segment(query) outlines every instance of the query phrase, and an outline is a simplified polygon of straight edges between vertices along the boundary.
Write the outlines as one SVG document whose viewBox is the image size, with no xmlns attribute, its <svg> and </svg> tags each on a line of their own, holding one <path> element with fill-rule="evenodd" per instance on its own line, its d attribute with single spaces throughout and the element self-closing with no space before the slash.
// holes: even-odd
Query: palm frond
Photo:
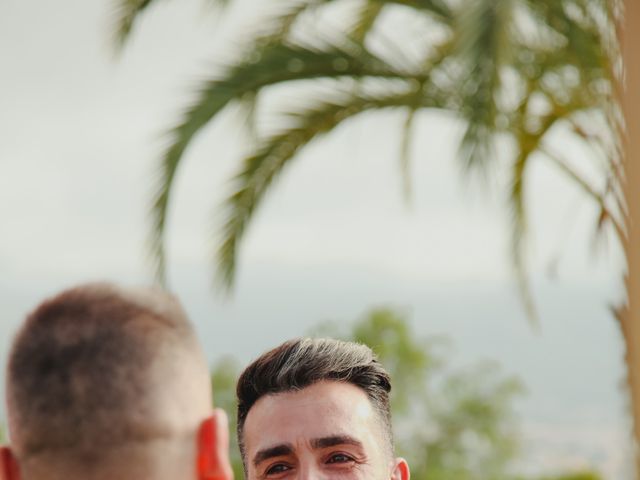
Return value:
<svg viewBox="0 0 640 480">
<path fill-rule="evenodd" d="M 432 19 L 448 24 L 454 19 L 455 14 L 447 2 L 443 0 L 388 0 L 388 3 L 393 3 L 411 8 L 419 12 L 428 14 Z"/>
<path fill-rule="evenodd" d="M 399 160 L 404 196 L 407 203 L 411 201 L 412 195 L 411 172 L 411 145 L 414 134 L 414 129 L 417 109 L 413 108 L 409 108 L 404 124 L 401 144 Z"/>
<path fill-rule="evenodd" d="M 359 43 L 363 43 L 385 7 L 385 3 L 375 0 L 365 0 L 365 1 L 357 13 L 355 21 L 350 28 L 349 37 Z"/>
<path fill-rule="evenodd" d="M 415 92 L 378 97 L 372 97 L 349 93 L 333 101 L 318 102 L 312 106 L 290 115 L 294 125 L 286 130 L 267 139 L 263 143 L 255 152 L 244 160 L 240 171 L 234 178 L 234 191 L 225 202 L 226 217 L 222 231 L 222 240 L 216 254 L 219 278 L 224 287 L 230 288 L 234 283 L 239 246 L 249 223 L 272 183 L 284 170 L 302 149 L 315 139 L 332 130 L 345 121 L 365 111 L 399 107 L 408 107 L 414 109 L 434 106 Z"/>
<path fill-rule="evenodd" d="M 526 168 L 532 154 L 536 150 L 533 144 L 526 149 L 520 151 L 512 167 L 511 178 L 511 185 L 509 193 L 509 202 L 512 217 L 511 226 L 511 259 L 519 289 L 520 296 L 529 320 L 536 326 L 538 318 L 530 287 L 524 255 L 524 241 L 527 229 L 527 219 L 525 205 L 524 185 Z"/>
<path fill-rule="evenodd" d="M 525 181 L 527 167 L 533 155 L 540 152 L 542 141 L 551 129 L 562 117 L 563 110 L 559 107 L 545 117 L 539 130 L 534 133 L 529 133 L 523 124 L 512 126 L 512 130 L 517 133 L 516 140 L 518 148 L 518 152 L 511 168 L 511 183 L 508 200 L 511 211 L 512 220 L 511 225 L 511 257 L 523 304 L 530 320 L 535 326 L 537 322 L 537 314 L 530 287 L 525 260 L 525 247 L 524 242 L 527 231 L 527 216 L 525 206 Z M 525 121 L 525 117 L 521 117 L 521 121 Z"/>
<path fill-rule="evenodd" d="M 250 139 L 255 141 L 258 137 L 257 126 L 257 117 L 256 119 L 257 112 L 258 94 L 252 90 L 242 95 L 239 99 L 239 105 L 243 119 L 243 123 L 247 128 L 247 132 Z"/>
<path fill-rule="evenodd" d="M 582 81 L 587 85 L 590 81 L 610 78 L 614 70 L 612 63 L 615 59 L 616 42 L 612 36 L 612 21 L 608 7 L 602 2 L 579 2 L 563 0 L 527 0 L 526 5 L 530 18 L 536 22 L 539 30 L 546 39 L 545 43 L 549 46 L 547 64 L 551 61 L 559 67 L 574 66 L 579 74 L 583 76 Z"/>
<path fill-rule="evenodd" d="M 158 2 L 154 0 L 117 0 L 114 15 L 114 42 L 117 49 L 119 50 L 123 48 L 130 36 L 134 26 L 139 17 L 153 4 Z M 209 0 L 214 7 L 225 8 L 230 4 L 232 0 Z"/>
<path fill-rule="evenodd" d="M 618 150 L 622 144 L 622 140 L 618 136 L 621 131 L 617 126 L 613 125 L 607 120 L 605 125 L 593 121 L 593 118 L 588 118 L 582 123 L 586 124 L 588 120 L 593 124 L 591 131 L 587 131 L 576 119 L 570 119 L 571 123 L 572 133 L 582 141 L 602 162 L 603 166 L 602 173 L 606 180 L 606 192 L 603 196 L 609 198 L 617 212 L 622 213 L 623 209 L 622 206 L 624 202 L 621 190 L 622 181 L 619 163 L 622 153 Z M 604 118 L 609 118 L 605 113 Z"/>
<path fill-rule="evenodd" d="M 270 86 L 310 80 L 334 79 L 337 86 L 347 82 L 356 89 L 341 92 L 330 100 L 313 103 L 289 115 L 289 127 L 260 141 L 258 132 L 253 131 L 253 153 L 244 160 L 233 183 L 233 194 L 226 199 L 221 243 L 216 254 L 219 278 L 228 289 L 234 282 L 238 251 L 251 220 L 274 182 L 304 147 L 343 122 L 365 111 L 396 107 L 407 110 L 400 150 L 400 168 L 406 197 L 410 197 L 410 147 L 418 111 L 425 107 L 440 107 L 457 115 L 467 126 L 458 152 L 464 169 L 492 167 L 494 142 L 503 133 L 513 138 L 518 151 L 512 163 L 508 200 L 512 217 L 512 262 L 525 307 L 532 321 L 536 315 L 528 280 L 524 251 L 527 228 L 525 193 L 528 165 L 539 153 L 547 156 L 567 178 L 579 185 L 600 207 L 599 228 L 610 222 L 620 237 L 621 233 L 619 218 L 623 209 L 616 189 L 622 180 L 619 170 L 620 112 L 616 107 L 620 66 L 616 35 L 612 28 L 620 14 L 615 7 L 621 0 L 484 0 L 462 1 L 438 0 L 362 0 L 346 30 L 335 31 L 334 41 L 324 41 L 320 27 L 317 35 L 309 35 L 308 46 L 296 44 L 299 23 L 307 13 L 331 7 L 335 0 L 286 0 L 276 15 L 261 22 L 267 27 L 252 35 L 246 35 L 247 56 L 225 67 L 218 76 L 203 84 L 194 103 L 170 133 L 170 142 L 161 162 L 152 211 L 151 249 L 158 275 L 163 278 L 165 257 L 163 241 L 172 186 L 178 168 L 195 135 L 232 102 L 238 102 L 252 130 L 257 98 Z M 596 190 L 565 162 L 547 151 L 542 139 L 559 119 L 569 124 L 581 113 L 603 112 L 612 127 L 599 139 L 575 129 L 575 136 L 602 149 L 602 157 L 611 159 L 611 184 L 604 193 Z M 397 48 L 384 60 L 366 49 L 367 39 L 384 10 L 399 6 L 429 19 L 444 35 L 424 36 L 434 44 L 425 45 L 425 61 L 407 62 L 403 48 Z M 153 0 L 118 0 L 117 44 L 124 44 L 139 16 L 152 4 Z M 394 80 L 381 96 L 368 91 L 371 78 Z M 551 103 L 551 113 L 534 111 L 534 95 Z M 520 31 L 522 18 L 535 35 Z M 403 90 L 394 88 L 399 84 L 420 86 Z"/>
<path fill-rule="evenodd" d="M 406 80 L 412 77 L 410 73 L 399 71 L 362 47 L 355 52 L 337 47 L 331 47 L 324 50 L 314 50 L 300 46 L 270 45 L 262 50 L 256 63 L 251 57 L 241 64 L 231 66 L 221 77 L 205 84 L 193 106 L 185 113 L 183 121 L 170 132 L 171 142 L 162 159 L 158 184 L 156 188 L 151 212 L 153 221 L 150 241 L 151 255 L 154 260 L 156 273 L 160 280 L 164 275 L 164 253 L 163 238 L 171 189 L 175 175 L 183 155 L 194 136 L 232 101 L 240 98 L 249 92 L 258 93 L 267 86 L 293 81 L 321 78 L 339 78 L 344 77 L 357 78 L 374 77 Z M 427 77 L 423 74 L 417 74 L 417 81 L 423 81 Z"/>
<path fill-rule="evenodd" d="M 114 27 L 114 38 L 116 46 L 119 50 L 122 48 L 130 36 L 133 26 L 139 15 L 151 5 L 155 0 L 119 0 L 116 5 L 114 16 L 115 16 Z"/>
<path fill-rule="evenodd" d="M 283 9 L 272 15 L 263 22 L 266 26 L 266 30 L 261 31 L 257 37 L 259 43 L 268 44 L 281 44 L 286 43 L 289 39 L 292 29 L 302 15 L 311 10 L 333 1 L 334 0 L 298 0 L 292 2 Z"/>
<path fill-rule="evenodd" d="M 460 156 L 466 171 L 474 167 L 483 168 L 492 157 L 492 143 L 499 107 L 500 90 L 502 86 L 501 75 L 504 66 L 510 58 L 510 50 L 511 38 L 510 29 L 513 23 L 513 0 L 478 0 L 461 13 L 459 23 L 456 28 L 457 42 L 456 48 L 458 57 L 464 66 L 459 89 L 461 97 L 462 115 L 468 126 L 461 143 Z"/>
<path fill-rule="evenodd" d="M 422 14 L 427 15 L 437 21 L 448 24 L 452 21 L 455 15 L 444 0 L 365 0 L 364 4 L 357 15 L 350 32 L 355 40 L 362 39 L 369 33 L 378 15 L 386 5 L 395 5 L 408 7 Z M 263 22 L 269 27 L 259 35 L 260 42 L 275 44 L 285 43 L 290 40 L 291 31 L 301 17 L 310 11 L 335 2 L 337 0 L 297 0 Z"/>
<path fill-rule="evenodd" d="M 542 145 L 539 150 L 550 162 L 563 173 L 588 196 L 597 203 L 600 211 L 596 232 L 600 232 L 605 223 L 609 223 L 613 226 L 615 234 L 622 242 L 626 235 L 621 223 L 617 218 L 617 216 L 607 204 L 607 192 L 600 193 L 558 153 L 551 150 L 549 146 Z"/>
<path fill-rule="evenodd" d="M 603 81 L 607 82 L 610 66 L 602 51 L 600 34 L 586 11 L 575 19 L 565 11 L 560 0 L 530 0 L 544 17 L 542 24 L 555 35 L 564 37 L 567 46 L 555 38 L 539 45 L 522 43 L 520 36 L 508 31 L 516 24 L 509 1 L 476 2 L 476 9 L 469 8 L 466 21 L 472 22 L 461 30 L 466 33 L 467 56 L 463 47 L 461 57 L 466 64 L 469 59 L 476 59 L 467 70 L 461 103 L 463 116 L 468 124 L 461 146 L 461 155 L 464 167 L 486 166 L 486 160 L 493 158 L 492 143 L 500 129 L 496 121 L 499 114 L 509 118 L 508 130 L 516 141 L 519 153 L 512 165 L 509 201 L 512 217 L 511 226 L 512 230 L 511 241 L 512 263 L 523 303 L 530 319 L 535 322 L 537 318 L 526 269 L 524 241 L 527 231 L 527 218 L 525 208 L 525 182 L 527 166 L 535 153 L 540 152 L 540 143 L 545 134 L 558 119 L 570 119 L 575 113 L 602 109 L 608 100 L 598 93 Z M 515 111 L 504 110 L 500 100 L 501 72 L 506 68 L 515 69 L 525 87 L 523 95 Z M 552 105 L 553 112 L 547 116 L 534 113 L 528 108 L 535 94 L 547 97 Z M 581 183 L 581 178 L 564 169 L 569 178 L 584 189 L 586 184 Z M 518 57 L 500 47 L 510 43 L 518 50 Z M 618 230 L 615 219 L 606 208 L 603 215 Z M 545 84 L 549 75 L 553 76 L 554 83 Z M 522 65 L 519 58 L 529 59 Z M 482 25 L 487 26 L 489 30 L 483 32 Z M 576 73 L 582 76 L 576 80 Z"/>
</svg>

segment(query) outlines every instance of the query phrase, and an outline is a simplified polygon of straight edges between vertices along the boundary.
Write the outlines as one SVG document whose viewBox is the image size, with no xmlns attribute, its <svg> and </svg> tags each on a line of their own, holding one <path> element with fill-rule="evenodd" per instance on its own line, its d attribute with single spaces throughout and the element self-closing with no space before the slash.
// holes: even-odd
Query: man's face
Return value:
<svg viewBox="0 0 640 480">
<path fill-rule="evenodd" d="M 307 480 L 341 478 L 347 480 L 387 480 L 391 479 L 408 480 L 408 468 L 405 477 L 397 476 L 398 460 L 392 459 L 387 446 L 387 440 L 381 421 L 364 391 L 352 384 L 324 380 L 301 390 L 263 396 L 250 409 L 244 425 L 244 438 L 248 480 Z"/>
</svg>

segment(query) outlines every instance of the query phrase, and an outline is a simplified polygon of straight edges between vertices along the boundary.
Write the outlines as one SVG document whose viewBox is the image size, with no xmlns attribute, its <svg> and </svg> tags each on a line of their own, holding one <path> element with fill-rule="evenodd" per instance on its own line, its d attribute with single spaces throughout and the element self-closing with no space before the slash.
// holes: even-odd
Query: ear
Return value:
<svg viewBox="0 0 640 480">
<path fill-rule="evenodd" d="M 394 467 L 391 474 L 391 480 L 410 480 L 410 470 L 408 464 L 404 458 L 397 457 L 394 461 Z"/>
<path fill-rule="evenodd" d="M 20 480 L 20 474 L 19 470 L 18 463 L 13 453 L 9 447 L 0 447 L 0 480 Z"/>
<path fill-rule="evenodd" d="M 201 423 L 198 438 L 198 446 L 197 471 L 199 480 L 233 480 L 233 472 L 230 464 L 229 455 L 229 439 L 228 420 L 224 411 L 220 409 L 216 409 L 211 417 L 208 418 Z"/>
</svg>

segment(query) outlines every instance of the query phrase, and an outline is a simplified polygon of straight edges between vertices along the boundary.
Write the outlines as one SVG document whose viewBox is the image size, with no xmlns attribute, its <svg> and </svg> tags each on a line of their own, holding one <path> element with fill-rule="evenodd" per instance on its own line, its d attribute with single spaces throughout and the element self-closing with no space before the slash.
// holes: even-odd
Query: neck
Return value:
<svg viewBox="0 0 640 480">
<path fill-rule="evenodd" d="M 22 480 L 161 480 L 196 479 L 195 464 L 196 455 L 194 442 L 164 440 L 153 442 L 153 445 L 127 445 L 108 452 L 102 452 L 99 457 L 94 460 L 84 460 L 80 462 L 75 459 L 70 459 L 58 452 L 50 454 L 44 453 L 21 462 Z"/>
</svg>

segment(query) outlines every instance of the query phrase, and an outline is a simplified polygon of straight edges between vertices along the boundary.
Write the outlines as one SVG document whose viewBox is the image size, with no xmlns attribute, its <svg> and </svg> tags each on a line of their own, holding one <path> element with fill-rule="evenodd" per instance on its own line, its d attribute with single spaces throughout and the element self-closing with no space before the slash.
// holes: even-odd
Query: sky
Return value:
<svg viewBox="0 0 640 480">
<path fill-rule="evenodd" d="M 592 236 L 595 212 L 578 191 L 541 162 L 532 165 L 528 201 L 530 216 L 529 266 L 540 319 L 539 327 L 532 327 L 521 306 L 508 259 L 509 217 L 502 194 L 504 178 L 463 178 L 454 159 L 461 126 L 439 113 L 421 114 L 412 148 L 412 199 L 405 201 L 397 161 L 403 116 L 397 112 L 362 116 L 308 147 L 279 180 L 258 213 L 242 247 L 235 290 L 227 297 L 214 287 L 211 253 L 221 216 L 219 206 L 230 187 L 228 180 L 249 145 L 233 108 L 200 134 L 186 155 L 175 186 L 168 227 L 168 284 L 181 298 L 197 328 L 211 362 L 230 354 L 245 362 L 287 338 L 303 335 L 320 321 L 352 322 L 375 306 L 393 306 L 406 313 L 418 335 L 450 337 L 454 362 L 461 367 L 486 359 L 499 363 L 504 373 L 519 376 L 527 388 L 527 396 L 518 402 L 525 444 L 521 469 L 536 471 L 594 466 L 614 480 L 627 476 L 629 428 L 622 385 L 624 377 L 622 341 L 609 309 L 622 298 L 622 259 L 614 244 L 594 254 Z M 46 296 L 82 281 L 105 279 L 129 285 L 152 282 L 146 240 L 149 227 L 148 209 L 158 157 L 167 139 L 162 134 L 176 121 L 198 83 L 217 72 L 216 66 L 231 57 L 246 32 L 257 27 L 258 8 L 248 0 L 239 2 L 223 21 L 200 1 L 161 2 L 144 17 L 124 52 L 116 56 L 111 38 L 113 1 L 65 1 L 3 0 L 0 4 L 0 217 L 3 221 L 0 239 L 0 360 L 4 365 L 10 340 L 24 315 Z M 555 141 L 579 158 L 585 153 L 560 135 Z M 272 104 L 289 102 L 288 94 L 274 94 Z"/>
</svg>

